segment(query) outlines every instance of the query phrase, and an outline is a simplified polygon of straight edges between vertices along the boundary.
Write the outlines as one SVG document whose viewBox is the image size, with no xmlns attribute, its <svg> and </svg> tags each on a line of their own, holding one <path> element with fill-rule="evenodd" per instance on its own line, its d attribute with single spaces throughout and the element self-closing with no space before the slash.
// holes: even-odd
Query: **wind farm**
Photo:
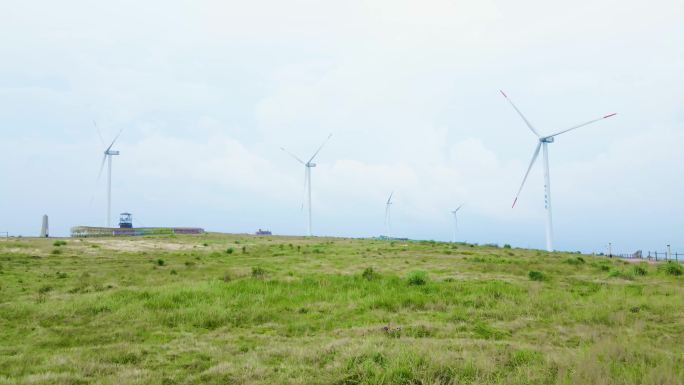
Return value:
<svg viewBox="0 0 684 385">
<path fill-rule="evenodd" d="M 620 3 L 610 0 L 577 2 L 493 1 L 348 1 L 148 2 L 5 2 L 0 13 L 0 243 L 0 385 L 684 385 L 684 203 L 684 136 L 682 111 L 684 2 L 672 0 Z"/>
</svg>

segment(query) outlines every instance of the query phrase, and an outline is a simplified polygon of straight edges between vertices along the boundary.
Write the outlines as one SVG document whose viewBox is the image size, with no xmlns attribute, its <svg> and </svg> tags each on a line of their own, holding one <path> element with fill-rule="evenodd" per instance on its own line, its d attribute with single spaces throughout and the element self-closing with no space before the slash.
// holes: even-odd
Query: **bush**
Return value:
<svg viewBox="0 0 684 385">
<path fill-rule="evenodd" d="M 363 278 L 370 281 L 371 280 L 375 279 L 379 276 L 378 273 L 376 273 L 372 267 L 369 267 L 365 269 L 362 274 L 362 278 Z"/>
<path fill-rule="evenodd" d="M 226 253 L 228 254 L 232 254 L 234 251 L 235 250 L 231 247 L 230 247 L 226 249 Z"/>
<path fill-rule="evenodd" d="M 511 249 L 511 245 L 509 244 L 504 244 L 503 248 L 506 249 Z"/>
<path fill-rule="evenodd" d="M 574 258 L 569 258 L 564 262 L 571 265 L 580 265 L 585 263 L 585 260 L 581 257 L 576 257 Z"/>
<path fill-rule="evenodd" d="M 51 252 L 52 255 L 58 255 L 62 254 L 62 250 L 58 249 L 53 249 Z"/>
<path fill-rule="evenodd" d="M 547 278 L 542 272 L 536 271 L 529 271 L 528 274 L 529 279 L 535 281 L 543 281 L 547 279 Z"/>
<path fill-rule="evenodd" d="M 427 283 L 428 279 L 428 275 L 426 272 L 422 271 L 416 271 L 409 273 L 407 277 L 409 285 L 424 285 Z"/>
<path fill-rule="evenodd" d="M 266 270 L 260 267 L 252 267 L 252 271 L 251 273 L 253 278 L 260 278 L 266 275 Z"/>
<path fill-rule="evenodd" d="M 669 275 L 678 276 L 682 275 L 684 272 L 684 268 L 677 262 L 672 261 L 668 261 L 667 263 L 662 264 L 659 266 L 659 270 Z"/>
<path fill-rule="evenodd" d="M 634 265 L 632 271 L 635 276 L 643 276 L 647 275 L 647 268 L 646 266 L 638 265 Z"/>
<path fill-rule="evenodd" d="M 53 246 L 58 247 L 63 246 L 67 244 L 67 242 L 63 240 L 56 240 L 53 244 Z"/>
<path fill-rule="evenodd" d="M 165 261 L 162 259 L 157 259 L 156 263 L 158 264 L 156 265 L 163 266 L 165 265 Z"/>
<path fill-rule="evenodd" d="M 230 273 L 226 272 L 221 279 L 222 281 L 227 283 L 231 281 L 232 279 L 232 275 L 231 277 Z"/>
</svg>

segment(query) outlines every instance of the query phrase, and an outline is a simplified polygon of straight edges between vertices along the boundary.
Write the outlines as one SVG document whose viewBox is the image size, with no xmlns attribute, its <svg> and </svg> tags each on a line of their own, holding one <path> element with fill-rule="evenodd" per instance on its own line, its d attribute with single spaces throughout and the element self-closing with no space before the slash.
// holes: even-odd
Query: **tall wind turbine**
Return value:
<svg viewBox="0 0 684 385">
<path fill-rule="evenodd" d="M 391 218 L 390 214 L 391 214 L 390 210 L 391 210 L 393 192 L 392 191 L 386 203 L 385 218 L 385 231 L 387 238 L 391 238 Z"/>
<path fill-rule="evenodd" d="M 307 230 L 308 236 L 312 236 L 312 214 L 311 191 L 311 168 L 316 167 L 316 163 L 312 162 L 327 142 L 332 136 L 332 134 L 330 134 L 307 162 L 305 162 L 295 155 L 286 150 L 285 148 L 281 147 L 281 150 L 285 152 L 291 156 L 305 167 L 305 178 L 304 185 L 306 197 L 306 202 L 308 210 L 308 226 Z"/>
<path fill-rule="evenodd" d="M 458 222 L 457 219 L 457 212 L 462 208 L 463 204 L 462 204 L 455 209 L 456 210 L 451 211 L 451 212 L 453 216 L 454 222 L 452 242 L 455 243 L 457 239 Z"/>
<path fill-rule="evenodd" d="M 112 170 L 112 156 L 116 156 L 121 153 L 118 151 L 112 150 L 112 148 L 116 141 L 117 141 L 123 130 L 122 128 L 109 145 L 105 148 L 102 160 L 100 169 L 98 175 L 98 182 L 100 178 L 106 161 L 108 164 L 108 171 L 107 194 L 107 216 L 105 228 L 111 226 L 111 192 Z M 98 134 L 104 147 L 105 144 L 102 138 L 102 136 L 96 124 L 95 124 Z"/>
<path fill-rule="evenodd" d="M 548 151 L 548 144 L 553 143 L 555 137 L 566 132 L 585 126 L 616 115 L 616 113 L 612 113 L 556 132 L 545 136 L 540 134 L 531 124 L 527 119 L 502 90 L 502 94 L 508 101 L 529 128 L 538 138 L 538 143 L 534 151 L 532 158 L 513 203 L 512 207 L 514 207 L 525 183 L 531 169 L 539 155 L 540 149 L 543 150 L 543 161 L 545 185 L 545 195 L 546 223 L 546 247 L 547 251 L 553 251 L 553 234 L 552 217 L 551 194 L 549 166 Z"/>
</svg>

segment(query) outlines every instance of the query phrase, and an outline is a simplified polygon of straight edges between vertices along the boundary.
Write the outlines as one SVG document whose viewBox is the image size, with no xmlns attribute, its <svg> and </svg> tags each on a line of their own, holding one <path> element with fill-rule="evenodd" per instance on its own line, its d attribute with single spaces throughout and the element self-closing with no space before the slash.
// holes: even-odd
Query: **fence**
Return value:
<svg viewBox="0 0 684 385">
<path fill-rule="evenodd" d="M 651 261 L 666 261 L 670 260 L 675 261 L 684 261 L 684 254 L 676 252 L 672 252 L 668 254 L 668 252 L 648 251 L 646 255 L 643 254 L 641 250 L 640 250 L 632 254 L 617 254 L 607 255 L 610 257 L 615 257 L 627 259 L 643 259 Z"/>
<path fill-rule="evenodd" d="M 9 237 L 9 232 L 4 231 L 0 231 L 0 236 L 4 235 L 4 237 L 8 239 Z"/>
</svg>

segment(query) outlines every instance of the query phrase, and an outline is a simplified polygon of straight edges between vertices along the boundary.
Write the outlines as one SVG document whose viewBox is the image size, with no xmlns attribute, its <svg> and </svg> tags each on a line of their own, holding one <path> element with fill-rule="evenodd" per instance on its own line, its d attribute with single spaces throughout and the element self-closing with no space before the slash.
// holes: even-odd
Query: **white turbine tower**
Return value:
<svg viewBox="0 0 684 385">
<path fill-rule="evenodd" d="M 107 216 L 105 228 L 111 226 L 111 192 L 112 170 L 112 156 L 120 155 L 119 151 L 112 150 L 112 148 L 116 141 L 117 141 L 123 130 L 122 128 L 109 145 L 105 148 L 101 164 L 98 175 L 98 182 L 100 178 L 106 161 L 107 161 L 108 165 L 108 171 L 107 194 Z M 95 126 L 101 141 L 104 147 L 105 144 L 100 132 L 96 125 Z"/>
<path fill-rule="evenodd" d="M 281 150 L 285 152 L 291 156 L 305 167 L 305 178 L 304 185 L 306 198 L 306 202 L 308 210 L 308 236 L 312 236 L 312 214 L 311 191 L 311 168 L 316 167 L 316 163 L 312 162 L 327 142 L 332 136 L 332 134 L 330 134 L 309 160 L 305 162 L 298 157 L 286 150 L 285 148 L 281 147 Z"/>
<path fill-rule="evenodd" d="M 391 205 L 393 204 L 391 200 L 393 195 L 392 191 L 386 203 L 385 218 L 385 230 L 386 236 L 389 240 L 391 237 Z"/>
<path fill-rule="evenodd" d="M 455 243 L 457 239 L 458 222 L 457 219 L 457 212 L 462 208 L 463 204 L 459 206 L 455 209 L 456 210 L 451 211 L 454 220 L 453 227 L 453 233 L 452 242 Z"/>
<path fill-rule="evenodd" d="M 543 136 L 536 130 L 521 112 L 502 90 L 502 95 L 506 98 L 528 127 L 538 138 L 538 143 L 534 151 L 531 161 L 525 174 L 512 206 L 514 207 L 525 183 L 530 171 L 536 160 L 541 148 L 543 151 L 543 161 L 545 185 L 545 195 L 546 223 L 546 247 L 547 251 L 553 251 L 553 236 L 551 194 L 548 151 L 548 144 L 554 142 L 554 138 L 561 134 L 593 123 L 616 115 L 616 113 L 609 114 L 596 119 L 561 130 L 550 135 Z"/>
</svg>

